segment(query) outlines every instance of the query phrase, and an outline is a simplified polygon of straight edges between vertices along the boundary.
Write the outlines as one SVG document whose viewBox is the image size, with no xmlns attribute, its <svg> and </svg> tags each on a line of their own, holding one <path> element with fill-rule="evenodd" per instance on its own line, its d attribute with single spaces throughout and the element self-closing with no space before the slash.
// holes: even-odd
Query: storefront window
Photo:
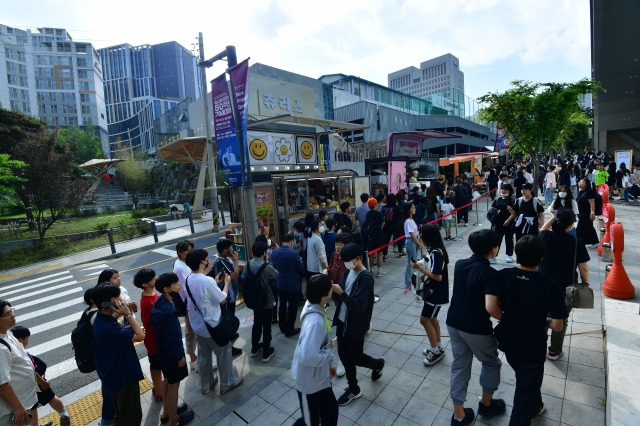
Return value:
<svg viewBox="0 0 640 426">
<path fill-rule="evenodd" d="M 340 177 L 338 181 L 339 187 L 339 204 L 345 202 L 349 202 L 351 206 L 355 207 L 355 200 L 352 193 L 353 183 L 353 178 L 349 177 Z"/>
<path fill-rule="evenodd" d="M 334 178 L 326 178 L 322 179 L 313 179 L 309 180 L 310 209 L 316 209 L 325 208 L 325 209 L 338 199 L 337 186 L 335 183 L 336 179 Z"/>
<path fill-rule="evenodd" d="M 309 207 L 308 193 L 307 188 L 307 183 L 306 179 L 300 179 L 296 180 L 291 180 L 287 181 L 287 202 L 289 210 L 289 217 L 304 216 L 306 211 Z"/>
</svg>

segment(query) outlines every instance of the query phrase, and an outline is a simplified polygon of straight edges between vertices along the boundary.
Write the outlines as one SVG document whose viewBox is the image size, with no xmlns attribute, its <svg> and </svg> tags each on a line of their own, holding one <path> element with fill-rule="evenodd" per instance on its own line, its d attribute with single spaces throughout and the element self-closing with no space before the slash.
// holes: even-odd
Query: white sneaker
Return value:
<svg viewBox="0 0 640 426">
<path fill-rule="evenodd" d="M 199 373 L 198 361 L 197 360 L 195 361 L 191 361 L 189 362 L 190 370 L 194 371 L 195 373 Z"/>
<path fill-rule="evenodd" d="M 376 277 L 383 277 L 387 275 L 388 274 L 381 269 L 378 269 L 376 275 Z"/>
<path fill-rule="evenodd" d="M 217 364 L 215 363 L 216 362 L 212 363 L 212 371 L 216 371 L 218 368 Z"/>
<path fill-rule="evenodd" d="M 340 377 L 344 376 L 346 372 L 344 367 L 342 363 L 339 360 L 339 363 L 337 367 L 337 373 L 336 373 L 338 377 Z"/>
<path fill-rule="evenodd" d="M 507 256 L 506 261 L 506 263 L 513 263 L 513 257 L 511 256 Z"/>
</svg>

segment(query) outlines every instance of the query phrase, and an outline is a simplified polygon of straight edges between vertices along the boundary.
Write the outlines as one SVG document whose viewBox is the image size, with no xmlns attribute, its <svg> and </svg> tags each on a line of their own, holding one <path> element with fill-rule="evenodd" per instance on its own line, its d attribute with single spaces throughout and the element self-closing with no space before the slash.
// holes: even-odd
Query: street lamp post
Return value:
<svg viewBox="0 0 640 426">
<path fill-rule="evenodd" d="M 202 94 L 204 109 L 206 137 L 206 146 L 208 158 L 208 168 L 211 187 L 212 219 L 214 232 L 219 232 L 220 228 L 220 218 L 218 200 L 213 144 L 211 132 L 209 106 L 207 97 L 208 93 L 207 88 L 206 70 L 207 66 L 203 65 L 204 57 L 203 39 L 202 32 L 199 32 L 199 49 L 200 61 L 198 65 L 200 68 L 202 84 Z"/>
<path fill-rule="evenodd" d="M 243 140 L 241 128 L 241 119 L 238 115 L 237 107 L 233 92 L 230 97 L 234 117 L 235 121 L 242 174 L 242 186 L 240 187 L 241 197 L 242 214 L 244 225 L 244 237 L 247 249 L 252 244 L 257 233 L 257 218 L 255 204 L 255 200 L 250 165 L 246 153 L 246 141 Z M 227 58 L 228 70 L 237 64 L 237 58 L 234 46 L 228 46 L 222 51 L 213 57 L 207 60 L 203 60 L 202 37 L 202 33 L 199 33 L 200 49 L 201 60 L 198 64 L 202 69 L 211 67 L 214 62 Z M 205 110 L 207 127 L 208 139 L 210 138 L 209 133 L 208 107 L 205 101 Z M 248 251 L 246 256 L 250 257 Z"/>
<path fill-rule="evenodd" d="M 165 193 L 165 200 L 167 208 L 169 208 L 168 192 L 168 188 L 166 174 L 167 163 L 163 163 L 163 177 Z"/>
</svg>

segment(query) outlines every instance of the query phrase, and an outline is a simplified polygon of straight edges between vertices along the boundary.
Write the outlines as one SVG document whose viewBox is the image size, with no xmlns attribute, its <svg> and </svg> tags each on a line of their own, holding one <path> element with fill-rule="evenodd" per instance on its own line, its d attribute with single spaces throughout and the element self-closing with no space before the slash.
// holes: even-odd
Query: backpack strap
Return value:
<svg viewBox="0 0 640 426">
<path fill-rule="evenodd" d="M 9 344 L 5 339 L 1 338 L 0 339 L 0 343 L 4 345 L 9 349 L 10 353 L 12 352 L 11 346 Z"/>
<path fill-rule="evenodd" d="M 197 312 L 199 312 L 202 316 L 202 313 L 199 308 L 193 297 L 191 292 L 189 288 L 188 281 L 188 276 L 185 281 L 185 285 L 189 296 L 192 301 Z"/>
</svg>

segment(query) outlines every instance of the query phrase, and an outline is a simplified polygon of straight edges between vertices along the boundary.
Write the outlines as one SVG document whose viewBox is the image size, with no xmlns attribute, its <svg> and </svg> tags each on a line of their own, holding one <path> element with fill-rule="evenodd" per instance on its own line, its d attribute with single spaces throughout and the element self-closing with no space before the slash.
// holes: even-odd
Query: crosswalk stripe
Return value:
<svg viewBox="0 0 640 426">
<path fill-rule="evenodd" d="M 102 265 L 97 265 L 81 269 L 77 269 L 80 271 L 85 271 L 97 269 L 104 269 L 102 270 L 109 268 L 109 265 L 105 264 L 100 264 Z"/>
<path fill-rule="evenodd" d="M 32 292 L 13 297 L 11 298 L 11 302 L 13 303 L 20 300 L 31 297 L 35 295 L 41 294 L 44 292 L 48 292 L 52 291 L 71 286 L 77 284 L 77 281 L 73 280 L 62 284 L 37 291 Z"/>
<path fill-rule="evenodd" d="M 24 286 L 24 285 L 43 280 L 56 276 L 62 275 L 65 274 L 69 274 L 68 270 L 63 272 L 61 272 L 34 279 L 26 281 L 21 281 L 18 283 L 10 285 L 11 286 L 2 287 L 3 293 L 5 289 L 6 290 L 18 287 Z"/>
<path fill-rule="evenodd" d="M 2 297 L 6 300 L 8 296 L 14 294 L 33 289 L 46 286 L 56 282 L 59 282 L 65 280 L 73 280 L 73 276 L 70 275 L 63 277 L 52 280 L 45 282 L 14 290 L 10 291 L 2 291 Z"/>
<path fill-rule="evenodd" d="M 68 334 L 61 337 L 53 339 L 39 345 L 32 346 L 28 346 L 27 349 L 29 352 L 35 355 L 41 355 L 46 352 L 59 348 L 63 346 L 71 343 L 71 334 Z"/>
<path fill-rule="evenodd" d="M 103 271 L 99 271 L 95 272 L 89 273 L 84 276 L 88 277 L 95 276 L 99 276 L 102 272 Z"/>
<path fill-rule="evenodd" d="M 18 310 L 17 314 L 17 318 L 20 323 L 53 312 L 62 310 L 62 309 L 75 306 L 76 307 L 83 305 L 85 307 L 84 299 L 85 298 L 81 297 L 70 300 L 26 314 L 21 314 Z M 19 305 L 16 309 L 20 308 Z"/>
<path fill-rule="evenodd" d="M 60 292 L 50 296 L 42 297 L 36 300 L 31 301 L 15 307 L 16 310 L 18 310 L 18 315 L 20 309 L 24 309 L 28 307 L 37 305 L 47 301 L 53 300 L 78 292 L 83 292 L 83 290 L 81 287 L 79 287 L 63 292 Z M 53 311 L 53 306 L 47 310 L 48 313 Z"/>
<path fill-rule="evenodd" d="M 77 365 L 74 357 L 72 352 L 71 354 L 71 358 L 67 360 L 57 364 L 53 365 L 47 367 L 46 376 L 47 380 L 51 380 L 55 378 L 77 369 Z"/>
<path fill-rule="evenodd" d="M 39 325 L 29 328 L 32 336 L 38 333 L 52 329 L 66 324 L 72 322 L 78 321 L 81 317 L 82 311 L 80 311 L 70 315 L 48 322 L 44 324 Z"/>
</svg>

